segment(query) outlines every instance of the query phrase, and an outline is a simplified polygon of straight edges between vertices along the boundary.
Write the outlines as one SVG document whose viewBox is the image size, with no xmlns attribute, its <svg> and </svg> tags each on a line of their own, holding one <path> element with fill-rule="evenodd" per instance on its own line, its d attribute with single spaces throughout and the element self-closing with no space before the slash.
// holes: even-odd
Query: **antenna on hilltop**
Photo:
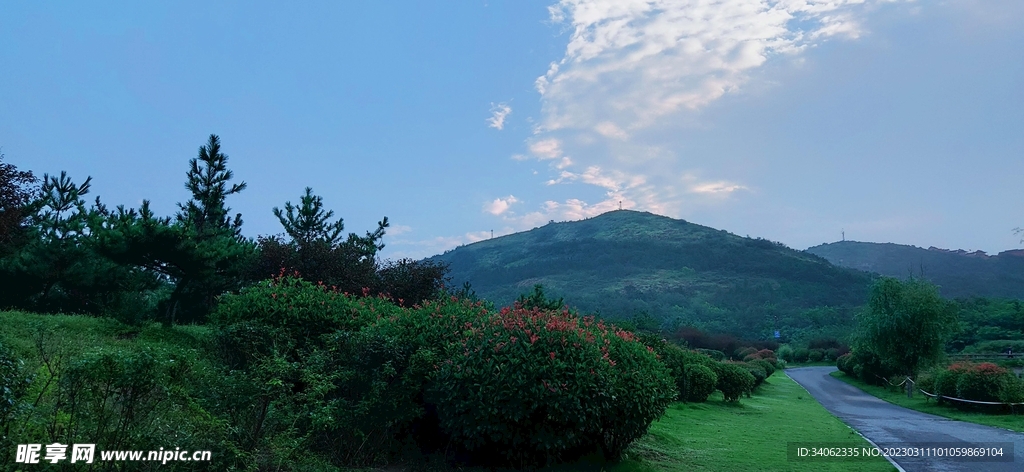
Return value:
<svg viewBox="0 0 1024 472">
<path fill-rule="evenodd" d="M 843 229 L 842 232 L 842 241 L 845 241 L 845 229 Z"/>
<path fill-rule="evenodd" d="M 490 230 L 491 234 L 491 239 L 493 239 L 493 230 L 494 229 Z"/>
</svg>

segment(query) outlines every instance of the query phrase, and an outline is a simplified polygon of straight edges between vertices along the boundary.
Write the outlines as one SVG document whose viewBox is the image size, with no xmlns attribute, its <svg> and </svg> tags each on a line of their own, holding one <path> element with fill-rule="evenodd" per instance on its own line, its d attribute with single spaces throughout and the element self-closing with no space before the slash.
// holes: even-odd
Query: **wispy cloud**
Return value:
<svg viewBox="0 0 1024 472">
<path fill-rule="evenodd" d="M 543 129 L 595 129 L 604 136 L 620 138 L 629 130 L 650 125 L 658 118 L 684 108 L 699 108 L 742 86 L 748 79 L 748 72 L 761 66 L 773 55 L 796 53 L 830 37 L 858 38 L 863 31 L 856 15 L 864 5 L 892 0 L 562 0 L 549 9 L 551 20 L 569 26 L 572 32 L 563 59 L 551 64 L 547 72 L 534 84 L 543 97 Z"/>
<path fill-rule="evenodd" d="M 388 235 L 395 236 L 411 232 L 413 228 L 407 225 L 393 225 L 388 228 L 387 233 Z"/>
<path fill-rule="evenodd" d="M 700 160 L 704 156 L 680 153 L 685 146 L 674 139 L 672 128 L 692 126 L 694 113 L 728 94 L 739 91 L 751 81 L 755 71 L 774 58 L 799 56 L 801 52 L 832 38 L 855 39 L 865 34 L 864 13 L 877 4 L 908 0 L 560 0 L 549 8 L 551 22 L 565 26 L 571 34 L 562 58 L 552 63 L 533 85 L 541 95 L 541 115 L 526 143 L 529 153 L 513 157 L 518 160 L 535 159 L 548 162 L 547 185 L 590 185 L 604 190 L 605 199 L 593 204 L 577 198 L 546 202 L 540 210 L 516 214 L 491 213 L 522 226 L 544 219 L 567 219 L 590 216 L 619 206 L 676 215 L 683 209 L 703 204 L 722 204 L 750 189 L 733 168 L 728 170 Z M 676 176 L 697 170 L 704 177 L 679 180 Z"/>
<path fill-rule="evenodd" d="M 505 119 L 512 111 L 511 107 L 505 102 L 497 104 L 491 104 L 491 110 L 492 116 L 486 120 L 489 127 L 499 130 L 503 130 L 505 125 Z"/>
<path fill-rule="evenodd" d="M 747 190 L 747 187 L 738 184 L 725 181 L 718 181 L 716 182 L 708 182 L 696 184 L 690 187 L 690 191 L 697 194 L 720 195 L 726 195 L 739 190 Z"/>
</svg>

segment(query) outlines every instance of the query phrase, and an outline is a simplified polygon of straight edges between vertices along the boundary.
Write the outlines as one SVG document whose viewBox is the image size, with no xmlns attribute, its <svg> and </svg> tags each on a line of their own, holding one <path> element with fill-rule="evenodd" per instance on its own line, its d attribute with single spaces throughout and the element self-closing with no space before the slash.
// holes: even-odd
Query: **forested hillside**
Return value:
<svg viewBox="0 0 1024 472">
<path fill-rule="evenodd" d="M 812 254 L 796 251 L 769 240 L 745 238 L 724 231 L 652 214 L 622 210 L 577 222 L 551 223 L 537 229 L 466 245 L 429 260 L 450 264 L 450 275 L 454 283 L 470 282 L 477 295 L 500 304 L 509 303 L 536 284 L 581 310 L 595 312 L 610 318 L 631 317 L 644 312 L 666 325 L 692 324 L 710 331 L 726 332 L 755 337 L 769 336 L 774 329 L 782 329 L 784 338 L 798 331 L 845 324 L 852 318 L 852 307 L 863 305 L 872 276 L 862 272 L 837 267 Z"/>
<path fill-rule="evenodd" d="M 992 257 L 982 252 L 953 251 L 935 248 L 924 249 L 919 247 L 889 243 L 878 243 L 843 241 L 811 247 L 807 251 L 840 266 L 877 273 L 882 275 L 906 279 L 910 276 L 921 277 L 939 286 L 941 295 L 950 298 L 983 297 L 1024 299 L 1024 251 L 1018 250 L 1005 251 Z"/>
</svg>

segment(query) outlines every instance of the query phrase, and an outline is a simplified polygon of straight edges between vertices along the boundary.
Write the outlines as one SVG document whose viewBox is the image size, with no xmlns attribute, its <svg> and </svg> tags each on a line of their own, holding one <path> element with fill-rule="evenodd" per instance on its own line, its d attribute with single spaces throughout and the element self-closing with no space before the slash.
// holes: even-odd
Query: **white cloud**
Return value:
<svg viewBox="0 0 1024 472">
<path fill-rule="evenodd" d="M 621 140 L 626 139 L 630 136 L 625 131 L 610 121 L 605 121 L 596 125 L 595 130 L 604 137 L 619 139 Z"/>
<path fill-rule="evenodd" d="M 700 108 L 730 92 L 739 89 L 748 79 L 748 73 L 764 64 L 772 55 L 796 53 L 829 37 L 858 38 L 863 32 L 856 15 L 867 4 L 888 0 L 562 0 L 549 9 L 551 21 L 571 26 L 572 33 L 563 58 L 551 64 L 547 72 L 536 80 L 535 85 L 543 97 L 543 130 L 572 129 L 595 129 L 604 136 L 623 139 L 629 129 L 641 128 L 654 123 L 656 119 L 679 110 Z"/>
<path fill-rule="evenodd" d="M 547 139 L 538 140 L 529 144 L 529 151 L 535 156 L 540 159 L 556 159 L 562 156 L 561 141 L 555 138 L 549 138 Z"/>
<path fill-rule="evenodd" d="M 511 107 L 505 103 L 500 103 L 496 105 L 492 103 L 491 106 L 491 110 L 492 116 L 486 120 L 489 127 L 499 130 L 503 130 L 506 118 L 512 111 Z"/>
<path fill-rule="evenodd" d="M 512 204 L 519 202 L 514 196 L 510 195 L 505 198 L 498 198 L 484 205 L 484 211 L 496 216 L 501 215 L 507 211 L 508 211 Z"/>
<path fill-rule="evenodd" d="M 387 233 L 388 235 L 395 236 L 410 232 L 412 231 L 412 227 L 405 225 L 393 225 L 388 228 Z"/>
<path fill-rule="evenodd" d="M 696 184 L 690 187 L 691 192 L 700 194 L 719 195 L 726 195 L 739 190 L 748 190 L 748 188 L 742 185 L 725 181 L 718 181 L 716 182 L 708 182 Z"/>
</svg>

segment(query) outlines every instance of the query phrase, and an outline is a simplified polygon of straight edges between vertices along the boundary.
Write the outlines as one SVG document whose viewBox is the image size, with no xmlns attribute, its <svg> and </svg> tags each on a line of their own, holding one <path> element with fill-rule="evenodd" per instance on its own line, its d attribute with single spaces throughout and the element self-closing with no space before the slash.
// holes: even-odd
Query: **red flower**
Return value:
<svg viewBox="0 0 1024 472">
<path fill-rule="evenodd" d="M 550 352 L 549 355 L 552 360 L 554 360 L 556 356 L 555 352 Z"/>
</svg>

